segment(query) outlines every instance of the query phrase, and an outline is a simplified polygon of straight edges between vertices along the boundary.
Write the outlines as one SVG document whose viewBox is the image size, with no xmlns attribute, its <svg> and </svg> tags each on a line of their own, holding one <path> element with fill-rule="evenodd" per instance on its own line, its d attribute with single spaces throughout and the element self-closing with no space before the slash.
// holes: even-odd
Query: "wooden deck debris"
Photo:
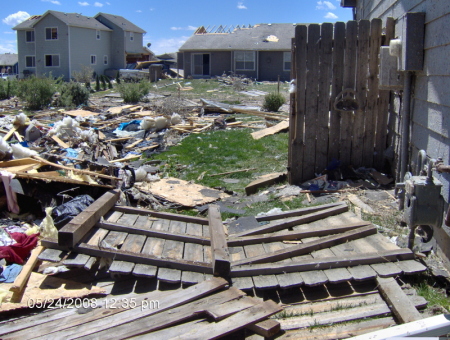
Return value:
<svg viewBox="0 0 450 340">
<path fill-rule="evenodd" d="M 224 228 L 220 212 L 220 207 L 216 205 L 210 205 L 208 211 L 209 224 L 209 228 L 212 257 L 212 261 L 213 273 L 215 276 L 228 277 L 230 273 L 230 259 L 226 237 Z"/>
<path fill-rule="evenodd" d="M 273 174 L 268 174 L 261 176 L 256 180 L 248 184 L 245 188 L 246 194 L 249 195 L 256 193 L 258 189 L 263 187 L 268 186 L 281 181 L 286 177 L 286 173 L 271 173 Z"/>
<path fill-rule="evenodd" d="M 271 127 L 250 133 L 253 138 L 253 139 L 258 140 L 266 136 L 272 135 L 289 128 L 289 120 L 285 120 Z"/>
</svg>

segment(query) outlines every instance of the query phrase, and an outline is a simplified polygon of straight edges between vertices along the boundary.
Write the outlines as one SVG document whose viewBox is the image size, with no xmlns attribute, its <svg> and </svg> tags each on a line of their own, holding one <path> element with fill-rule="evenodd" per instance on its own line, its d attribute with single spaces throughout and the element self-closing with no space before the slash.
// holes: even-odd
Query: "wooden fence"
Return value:
<svg viewBox="0 0 450 340">
<path fill-rule="evenodd" d="M 378 90 L 379 53 L 381 44 L 388 45 L 394 34 L 394 21 L 389 18 L 386 23 L 385 35 L 382 34 L 382 23 L 381 19 L 355 21 L 304 25 L 297 25 L 292 46 L 292 78 L 296 80 L 297 91 L 291 95 L 289 150 L 288 165 L 289 182 L 294 185 L 315 177 L 315 173 L 321 173 L 334 160 L 340 161 L 342 166 L 352 165 L 355 169 L 362 166 L 380 169 L 384 166 L 384 152 L 386 148 L 389 101 L 389 91 Z"/>
</svg>

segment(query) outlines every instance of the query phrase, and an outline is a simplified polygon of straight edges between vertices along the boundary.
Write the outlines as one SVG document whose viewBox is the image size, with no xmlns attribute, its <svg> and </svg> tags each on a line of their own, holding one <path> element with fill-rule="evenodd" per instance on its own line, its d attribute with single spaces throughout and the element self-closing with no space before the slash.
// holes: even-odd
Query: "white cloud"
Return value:
<svg viewBox="0 0 450 340">
<path fill-rule="evenodd" d="M 40 0 L 44 2 L 49 2 L 56 5 L 61 5 L 61 3 L 59 1 L 55 0 Z"/>
<path fill-rule="evenodd" d="M 3 34 L 15 34 L 15 32 L 11 31 L 5 31 L 7 32 L 3 32 Z"/>
<path fill-rule="evenodd" d="M 190 26 L 184 27 L 172 27 L 169 29 L 174 30 L 196 30 L 197 28 L 197 27 L 189 25 Z"/>
<path fill-rule="evenodd" d="M 103 4 L 99 2 L 95 2 L 94 5 L 96 7 L 103 7 Z"/>
<path fill-rule="evenodd" d="M 149 8 L 150 11 L 154 11 L 156 9 L 153 8 Z"/>
<path fill-rule="evenodd" d="M 247 7 L 242 3 L 244 2 L 238 2 L 237 7 L 239 9 L 247 9 Z"/>
<path fill-rule="evenodd" d="M 142 13 L 142 10 L 136 10 L 137 13 Z"/>
<path fill-rule="evenodd" d="M 146 46 L 147 42 L 151 42 L 151 44 L 150 49 L 157 55 L 168 53 L 176 52 L 181 46 L 189 37 L 185 36 L 182 37 L 165 39 L 161 39 L 152 41 L 151 40 L 143 42 Z"/>
<path fill-rule="evenodd" d="M 89 3 L 87 2 L 79 2 L 77 3 L 81 6 L 89 6 Z"/>
<path fill-rule="evenodd" d="M 30 16 L 27 12 L 21 11 L 19 11 L 15 13 L 8 16 L 2 20 L 3 22 L 4 23 L 11 26 L 14 26 L 22 22 L 30 17 Z"/>
<path fill-rule="evenodd" d="M 108 2 L 104 2 L 108 5 L 112 5 Z M 339 1 L 340 0 L 338 0 L 338 1 Z"/>
<path fill-rule="evenodd" d="M 338 17 L 338 16 L 331 12 L 328 12 L 325 16 L 325 18 L 330 19 L 337 19 Z"/>
<path fill-rule="evenodd" d="M 316 9 L 321 10 L 332 10 L 336 9 L 336 7 L 335 5 L 328 1 L 318 1 L 317 4 Z"/>
</svg>

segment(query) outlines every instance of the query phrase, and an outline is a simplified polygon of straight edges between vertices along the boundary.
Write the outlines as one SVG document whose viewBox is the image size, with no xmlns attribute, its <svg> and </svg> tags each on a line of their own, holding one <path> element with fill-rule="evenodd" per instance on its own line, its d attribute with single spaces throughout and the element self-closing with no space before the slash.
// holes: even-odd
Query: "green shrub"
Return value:
<svg viewBox="0 0 450 340">
<path fill-rule="evenodd" d="M 269 111 L 275 112 L 278 111 L 281 106 L 285 103 L 285 99 L 283 95 L 279 93 L 274 92 L 267 94 L 264 99 L 264 101 L 263 108 Z"/>
<path fill-rule="evenodd" d="M 12 80 L 9 79 L 5 80 L 0 80 L 0 100 L 8 99 L 16 95 L 17 93 L 17 89 L 18 81 L 16 80 Z"/>
<path fill-rule="evenodd" d="M 121 82 L 120 76 L 120 72 L 119 69 L 116 73 L 116 80 L 117 84 L 120 84 Z"/>
<path fill-rule="evenodd" d="M 105 91 L 107 87 L 106 82 L 106 78 L 105 80 L 106 76 L 105 75 L 101 75 L 100 78 L 102 90 Z"/>
<path fill-rule="evenodd" d="M 96 80 L 95 91 L 98 91 L 96 92 L 100 91 L 100 80 L 98 75 L 96 75 L 95 80 Z"/>
<path fill-rule="evenodd" d="M 130 83 L 121 83 L 116 86 L 118 90 L 125 103 L 135 103 L 140 101 L 145 96 L 149 93 L 150 87 L 150 83 L 146 81 L 140 81 L 142 82 Z"/>
<path fill-rule="evenodd" d="M 89 89 L 83 87 L 80 83 L 71 81 L 72 82 L 65 82 L 61 84 L 59 88 L 60 96 L 57 101 L 57 106 L 66 107 L 76 107 L 80 105 L 87 105 L 89 99 L 90 93 Z"/>
<path fill-rule="evenodd" d="M 56 84 L 55 80 L 50 77 L 43 77 L 39 78 L 34 76 L 28 78 L 18 82 L 18 91 L 17 96 L 22 100 L 26 102 L 26 107 L 31 110 L 39 110 L 51 104 L 53 95 L 56 91 Z"/>
</svg>

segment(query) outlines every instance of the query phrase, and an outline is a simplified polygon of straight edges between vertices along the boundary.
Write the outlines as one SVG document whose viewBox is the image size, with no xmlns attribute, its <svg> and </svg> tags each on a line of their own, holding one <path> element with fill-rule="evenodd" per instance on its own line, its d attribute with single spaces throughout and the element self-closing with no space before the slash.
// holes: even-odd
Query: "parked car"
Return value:
<svg viewBox="0 0 450 340">
<path fill-rule="evenodd" d="M 12 79 L 16 79 L 17 77 L 17 75 L 16 74 L 0 73 L 0 78 L 4 80 Z"/>
</svg>

